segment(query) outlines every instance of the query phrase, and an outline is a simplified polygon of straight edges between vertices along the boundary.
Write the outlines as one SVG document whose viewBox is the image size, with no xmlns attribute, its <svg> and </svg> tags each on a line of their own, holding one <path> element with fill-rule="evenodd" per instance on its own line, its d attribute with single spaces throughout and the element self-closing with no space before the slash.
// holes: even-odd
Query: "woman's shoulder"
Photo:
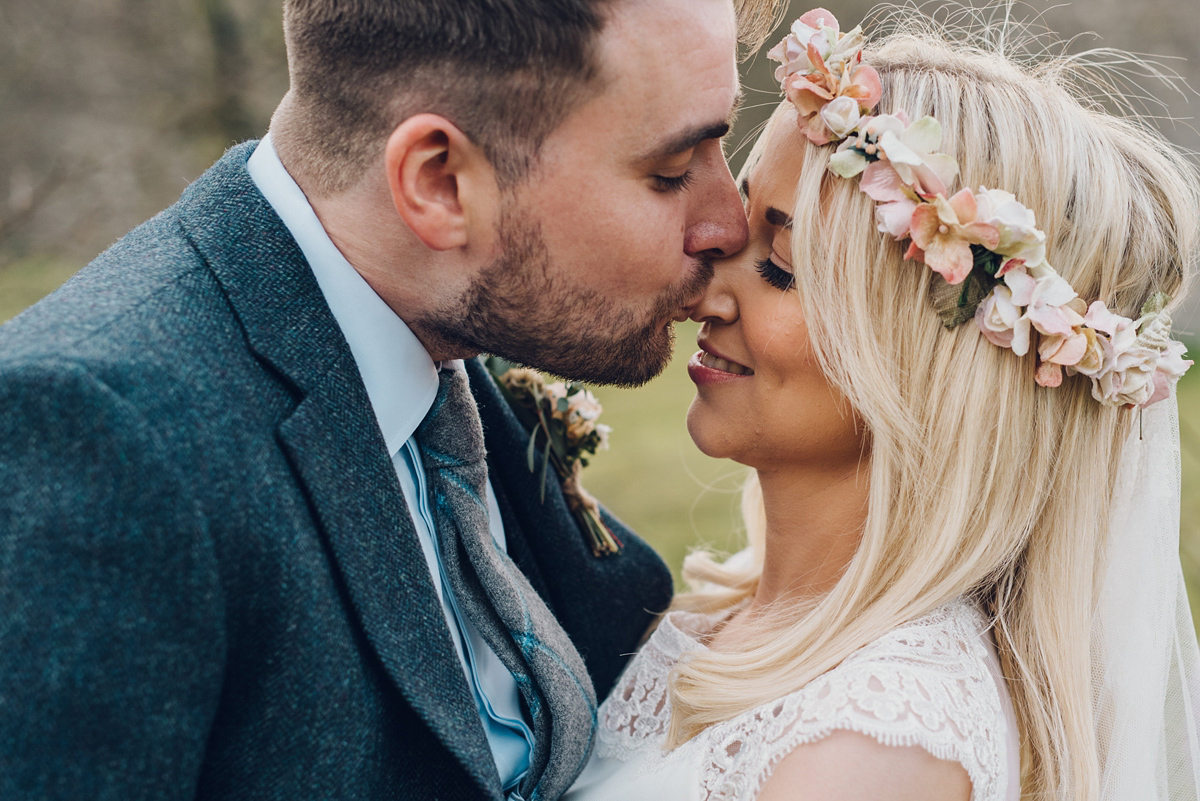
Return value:
<svg viewBox="0 0 1200 801">
<path fill-rule="evenodd" d="M 959 599 L 894 629 L 850 655 L 842 663 L 795 692 L 706 731 L 708 760 L 705 797 L 755 797 L 783 760 L 799 748 L 824 741 L 835 732 L 851 732 L 862 737 L 840 737 L 841 747 L 853 750 L 880 746 L 921 749 L 936 759 L 959 763 L 971 780 L 974 801 L 998 801 L 1005 796 L 1007 724 L 998 687 L 988 663 L 987 620 L 971 603 Z"/>
</svg>

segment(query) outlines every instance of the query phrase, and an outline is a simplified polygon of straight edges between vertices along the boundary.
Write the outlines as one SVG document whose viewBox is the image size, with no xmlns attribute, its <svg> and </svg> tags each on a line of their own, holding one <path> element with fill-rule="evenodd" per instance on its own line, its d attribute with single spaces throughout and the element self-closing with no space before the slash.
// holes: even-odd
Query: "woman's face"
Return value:
<svg viewBox="0 0 1200 801">
<path fill-rule="evenodd" d="M 856 464 L 866 455 L 865 436 L 847 401 L 827 382 L 813 353 L 799 295 L 792 285 L 791 216 L 806 143 L 792 114 L 777 114 L 765 133 L 764 149 L 743 183 L 750 234 L 747 246 L 740 253 L 715 263 L 715 277 L 692 317 L 703 324 L 697 341 L 701 349 L 690 361 L 688 371 L 698 388 L 688 415 L 689 432 L 701 451 L 713 457 L 729 458 L 761 470 L 805 466 L 825 469 Z"/>
</svg>

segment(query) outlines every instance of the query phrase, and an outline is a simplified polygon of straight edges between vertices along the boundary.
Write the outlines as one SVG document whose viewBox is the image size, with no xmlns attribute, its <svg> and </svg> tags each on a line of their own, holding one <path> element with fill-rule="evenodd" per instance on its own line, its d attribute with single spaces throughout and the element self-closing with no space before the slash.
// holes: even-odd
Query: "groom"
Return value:
<svg viewBox="0 0 1200 801">
<path fill-rule="evenodd" d="M 616 556 L 594 558 L 556 486 L 542 495 L 523 458 L 527 438 L 475 356 L 484 351 L 585 381 L 638 385 L 660 372 L 670 355 L 672 321 L 685 318 L 711 273 L 708 260 L 740 249 L 746 224 L 719 145 L 736 106 L 736 21 L 732 0 L 286 0 L 285 17 L 291 85 L 263 142 L 235 146 L 170 208 L 128 235 L 56 293 L 0 330 L 0 799 L 554 799 L 572 782 L 590 748 L 596 708 L 672 588 L 664 566 L 642 541 L 606 517 L 626 545 Z M 769 0 L 741 0 L 742 22 L 770 16 Z"/>
</svg>

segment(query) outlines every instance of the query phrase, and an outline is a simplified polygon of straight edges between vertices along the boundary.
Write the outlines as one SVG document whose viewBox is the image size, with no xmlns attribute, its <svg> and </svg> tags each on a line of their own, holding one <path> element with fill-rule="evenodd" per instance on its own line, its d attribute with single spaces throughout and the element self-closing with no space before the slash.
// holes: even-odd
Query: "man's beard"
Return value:
<svg viewBox="0 0 1200 801">
<path fill-rule="evenodd" d="M 457 350 L 489 353 L 524 366 L 533 367 L 574 381 L 631 387 L 638 386 L 659 375 L 670 362 L 674 346 L 673 317 L 706 288 L 714 273 L 710 261 L 699 259 L 694 274 L 660 294 L 643 318 L 617 305 L 606 295 L 581 285 L 566 285 L 551 274 L 551 259 L 536 222 L 518 221 L 516 204 L 507 204 L 498 227 L 503 251 L 499 258 L 483 269 L 454 307 L 423 318 L 420 325 Z"/>
</svg>

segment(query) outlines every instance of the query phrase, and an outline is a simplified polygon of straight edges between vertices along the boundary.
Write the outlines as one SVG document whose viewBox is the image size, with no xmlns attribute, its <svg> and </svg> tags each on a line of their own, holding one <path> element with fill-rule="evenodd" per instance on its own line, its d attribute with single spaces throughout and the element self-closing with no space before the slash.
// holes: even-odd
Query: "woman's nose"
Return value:
<svg viewBox="0 0 1200 801">
<path fill-rule="evenodd" d="M 738 305 L 732 279 L 736 270 L 739 256 L 713 261 L 714 276 L 704 293 L 692 309 L 691 319 L 698 322 L 709 322 L 721 324 L 733 323 L 738 317 Z"/>
</svg>

